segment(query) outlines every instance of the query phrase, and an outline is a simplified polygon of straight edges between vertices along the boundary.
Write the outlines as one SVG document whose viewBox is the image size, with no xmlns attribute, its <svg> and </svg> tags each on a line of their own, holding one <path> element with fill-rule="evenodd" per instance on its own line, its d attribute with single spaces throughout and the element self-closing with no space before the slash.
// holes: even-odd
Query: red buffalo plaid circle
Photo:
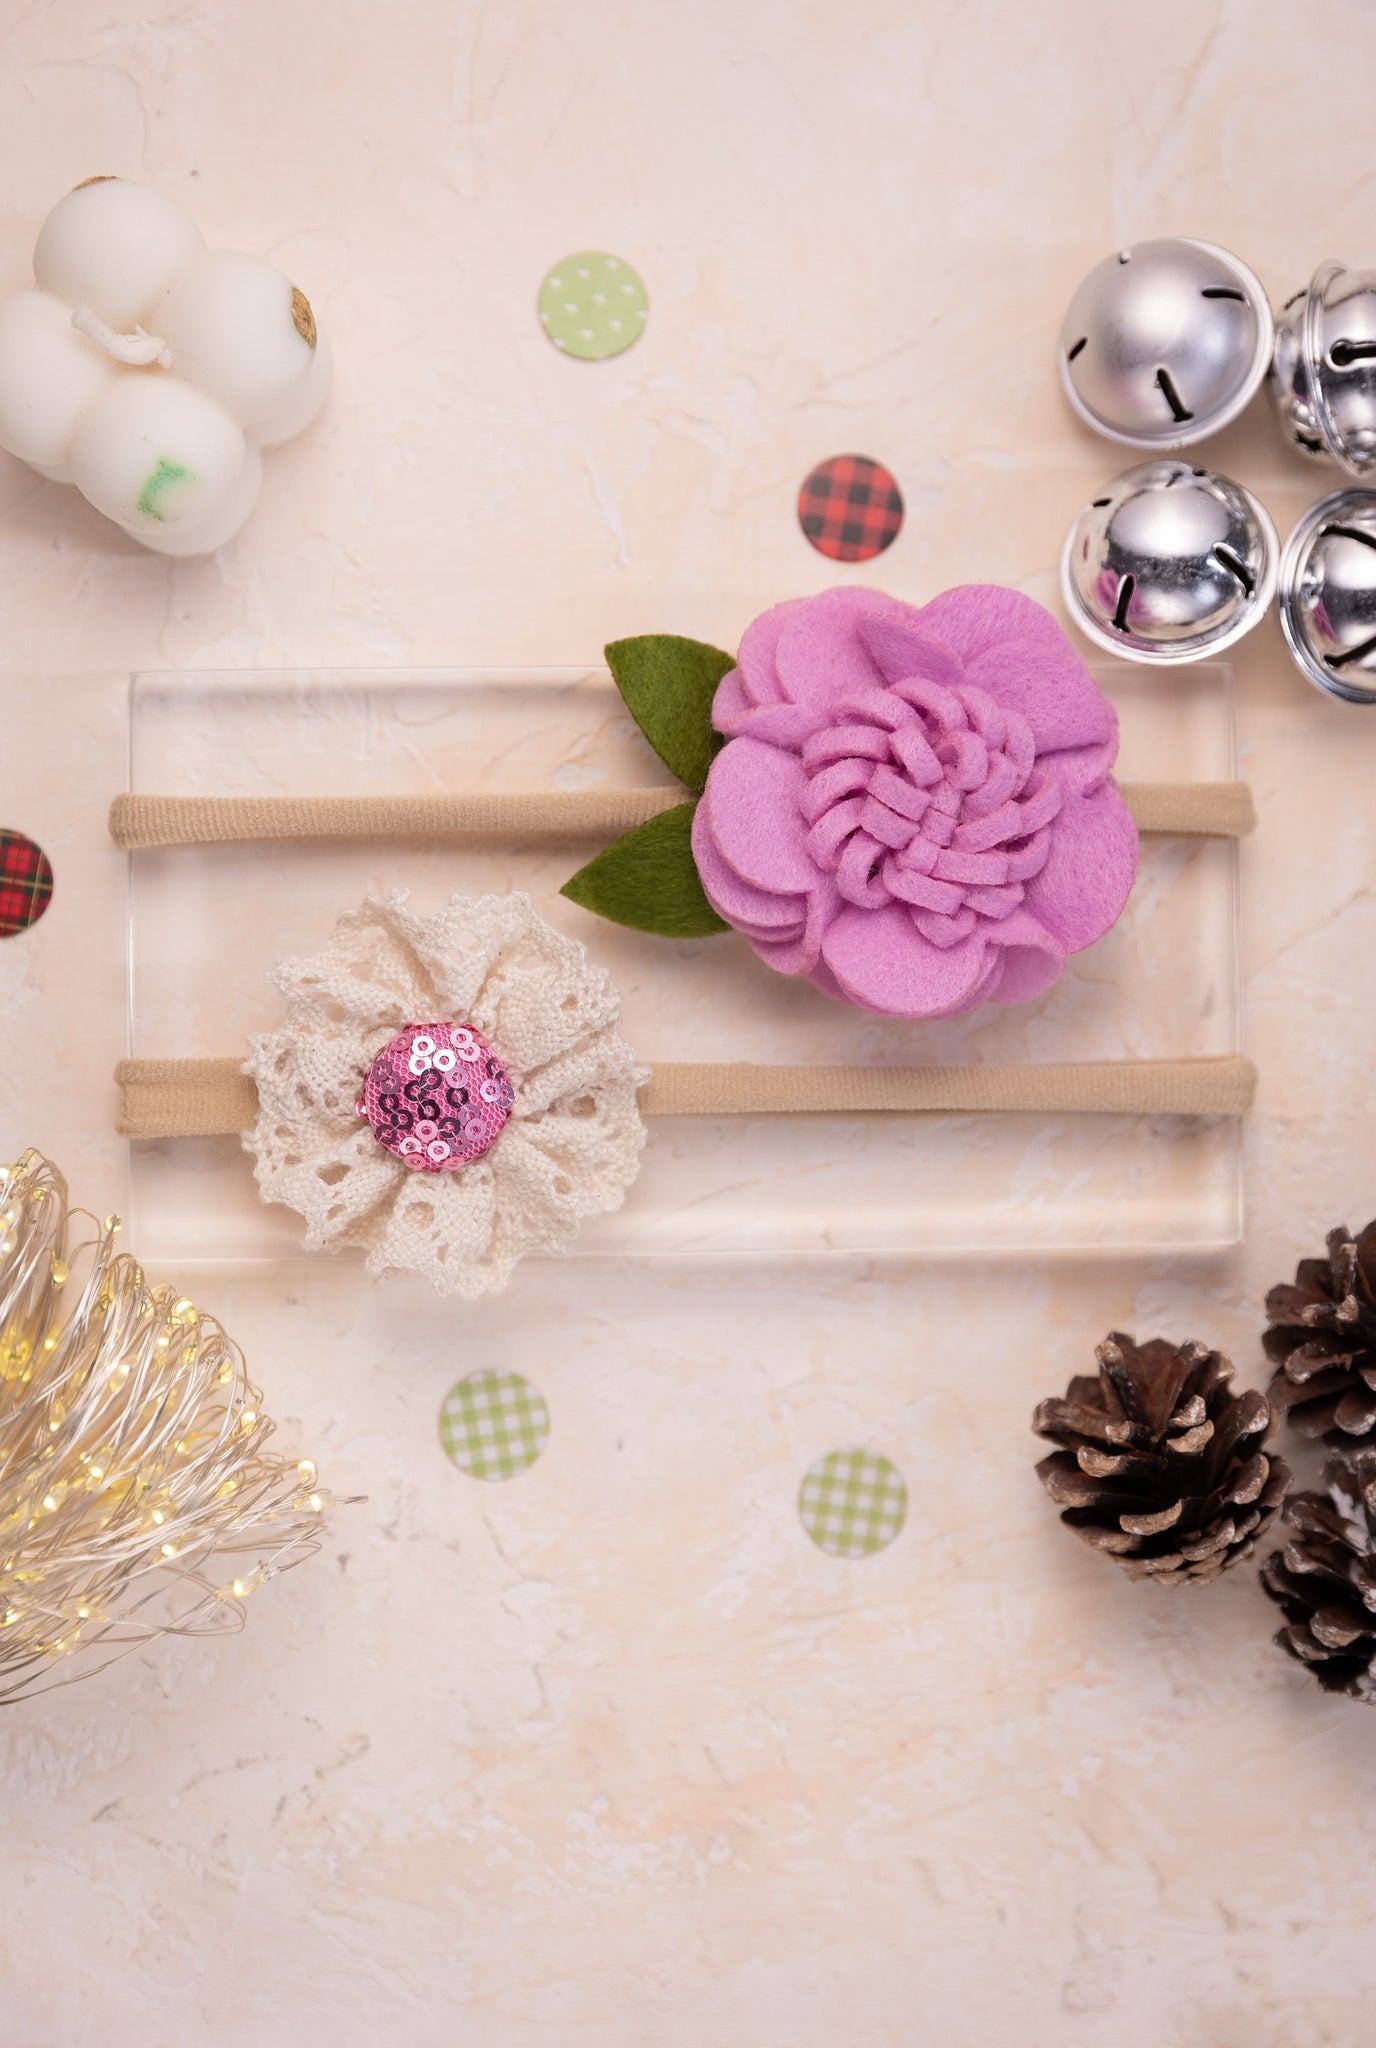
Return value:
<svg viewBox="0 0 1376 2048">
<path fill-rule="evenodd" d="M 12 936 L 34 923 L 47 909 L 53 891 L 53 877 L 50 863 L 40 847 L 21 832 L 0 828 L 0 937 Z"/>
<path fill-rule="evenodd" d="M 861 561 L 873 558 L 889 546 L 901 528 L 904 512 L 902 498 L 893 475 L 882 465 L 862 455 L 843 454 L 819 464 L 805 480 L 798 495 L 798 517 L 804 533 L 816 550 L 837 561 Z"/>
</svg>

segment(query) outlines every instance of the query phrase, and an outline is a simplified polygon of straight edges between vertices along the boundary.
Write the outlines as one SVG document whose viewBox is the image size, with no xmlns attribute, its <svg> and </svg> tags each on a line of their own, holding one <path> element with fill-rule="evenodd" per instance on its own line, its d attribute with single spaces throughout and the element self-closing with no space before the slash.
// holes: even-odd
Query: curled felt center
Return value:
<svg viewBox="0 0 1376 2048">
<path fill-rule="evenodd" d="M 379 1143 L 412 1170 L 433 1172 L 452 1171 L 481 1156 L 496 1141 L 508 1119 L 514 1098 L 507 1072 L 484 1038 L 469 1025 L 442 1022 L 410 1024 L 387 1043 L 372 1061 L 356 1111 L 368 1123 Z"/>
<path fill-rule="evenodd" d="M 810 733 L 800 750 L 807 779 L 799 799 L 808 828 L 806 847 L 819 868 L 834 875 L 840 896 L 861 909 L 878 909 L 894 901 L 909 907 L 918 930 L 937 947 L 950 947 L 970 935 L 980 917 L 1002 921 L 1023 902 L 1024 884 L 1044 868 L 1050 849 L 1050 823 L 1062 805 L 1056 777 L 1037 765 L 1035 739 L 1026 718 L 974 685 L 946 685 L 915 679 L 852 694 L 836 705 L 834 721 Z"/>
</svg>

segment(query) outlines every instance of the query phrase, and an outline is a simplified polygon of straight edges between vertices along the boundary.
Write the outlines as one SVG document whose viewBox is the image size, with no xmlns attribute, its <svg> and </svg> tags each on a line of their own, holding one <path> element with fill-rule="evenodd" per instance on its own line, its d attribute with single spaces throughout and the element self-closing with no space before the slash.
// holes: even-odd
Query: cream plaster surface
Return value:
<svg viewBox="0 0 1376 2048">
<path fill-rule="evenodd" d="M 1247 1044 L 1262 1080 L 1246 1139 L 1247 1242 L 1210 1260 L 536 1266 L 506 1299 L 465 1311 L 328 1266 L 264 1269 L 197 1288 L 244 1345 L 285 1436 L 369 1505 L 340 1513 L 322 1557 L 256 1597 L 241 1638 L 166 1647 L 0 1715 L 0 2047 L 445 2048 L 1366 2048 L 1376 2037 L 1376 1716 L 1321 1693 L 1270 1646 L 1274 1616 L 1248 1569 L 1191 1597 L 1129 1586 L 1060 1530 L 1037 1485 L 1026 1416 L 1112 1326 L 1212 1338 L 1258 1380 L 1261 1296 L 1331 1224 L 1375 1211 L 1373 724 L 1301 682 L 1271 620 L 1236 654 L 1242 750 L 1263 823 L 1243 856 Z M 731 643 L 756 610 L 835 575 L 799 538 L 791 498 L 814 459 L 851 446 L 889 462 L 907 495 L 907 527 L 870 579 L 913 599 L 970 578 L 1010 581 L 1049 601 L 1064 525 L 1120 457 L 1071 421 L 1056 387 L 1052 345 L 1066 297 L 1089 262 L 1135 237 L 1180 230 L 1236 247 L 1281 299 L 1327 254 L 1376 261 L 1369 103 L 1376 76 L 1376 10 L 1365 0 L 999 0 L 398 1 L 0 0 L 0 291 L 25 285 L 36 225 L 62 190 L 96 171 L 148 178 L 193 207 L 210 241 L 267 253 L 308 289 L 337 346 L 338 392 L 317 429 L 274 455 L 258 516 L 218 558 L 182 564 L 138 551 L 70 493 L 0 462 L 0 814 L 51 850 L 59 893 L 33 934 L 0 944 L 0 1152 L 40 1145 L 99 1212 L 125 1174 L 108 1074 L 124 1047 L 122 873 L 102 821 L 124 774 L 124 678 L 137 667 L 594 663 L 607 636 L 664 626 Z M 434 1439 L 444 1389 L 480 1363 L 529 1371 L 555 1417 L 549 1452 L 524 1480 L 486 1489 L 452 1471 Z M 854 1440 L 893 1456 L 913 1494 L 903 1538 L 864 1565 L 828 1561 L 802 1539 L 792 1500 L 813 1456 Z M 539 333 L 532 301 L 546 265 L 580 245 L 624 253 L 650 287 L 648 332 L 614 364 L 570 364 Z M 1260 406 L 1205 453 L 1258 487 L 1283 529 L 1334 479 L 1287 454 Z"/>
</svg>

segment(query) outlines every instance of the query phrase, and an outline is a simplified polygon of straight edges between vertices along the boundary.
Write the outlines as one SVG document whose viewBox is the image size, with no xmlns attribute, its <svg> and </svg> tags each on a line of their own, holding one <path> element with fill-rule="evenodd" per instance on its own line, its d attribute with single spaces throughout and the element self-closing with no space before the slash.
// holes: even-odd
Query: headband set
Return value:
<svg viewBox="0 0 1376 2048">
<path fill-rule="evenodd" d="M 1054 620 L 1032 600 L 998 587 L 965 587 L 919 610 L 853 587 L 777 606 L 750 626 L 738 657 L 671 635 L 618 642 L 607 650 L 614 679 L 647 740 L 692 795 L 661 789 L 559 795 L 325 799 L 117 798 L 110 829 L 128 849 L 266 839 L 413 838 L 558 840 L 630 828 L 564 885 L 564 895 L 625 925 L 678 937 L 737 929 L 764 963 L 867 1011 L 913 1020 L 962 1015 L 983 1002 L 1018 1003 L 1046 992 L 1068 960 L 1115 924 L 1136 876 L 1139 829 L 1235 837 L 1252 827 L 1251 793 L 1239 784 L 1116 786 L 1116 715 Z M 566 1249 L 584 1217 L 617 1209 L 637 1171 L 646 1115 L 955 1110 L 1243 1114 L 1254 1090 L 1251 1064 L 1228 1058 L 1000 1068 L 640 1067 L 619 1032 L 620 1001 L 607 973 L 538 916 L 527 896 L 454 898 L 436 918 L 416 918 L 400 892 L 342 918 L 321 955 L 280 964 L 269 977 L 288 1000 L 283 1028 L 253 1040 L 250 1059 L 130 1061 L 121 1066 L 124 1135 L 149 1139 L 245 1131 L 262 1195 L 304 1215 L 309 1248 L 362 1246 L 374 1273 L 410 1267 L 468 1298 L 502 1287 L 525 1251 Z"/>
</svg>

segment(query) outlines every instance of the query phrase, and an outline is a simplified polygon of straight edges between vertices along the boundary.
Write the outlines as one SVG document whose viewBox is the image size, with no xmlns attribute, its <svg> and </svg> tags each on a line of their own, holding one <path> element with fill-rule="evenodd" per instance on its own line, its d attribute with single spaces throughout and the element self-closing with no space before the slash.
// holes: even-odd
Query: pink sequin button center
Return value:
<svg viewBox="0 0 1376 2048">
<path fill-rule="evenodd" d="M 507 1122 L 514 1098 L 506 1071 L 482 1036 L 470 1026 L 444 1022 L 410 1024 L 388 1042 L 372 1061 L 356 1111 L 369 1124 L 378 1142 L 411 1169 L 438 1172 L 454 1170 L 481 1156 L 492 1145 Z"/>
</svg>

